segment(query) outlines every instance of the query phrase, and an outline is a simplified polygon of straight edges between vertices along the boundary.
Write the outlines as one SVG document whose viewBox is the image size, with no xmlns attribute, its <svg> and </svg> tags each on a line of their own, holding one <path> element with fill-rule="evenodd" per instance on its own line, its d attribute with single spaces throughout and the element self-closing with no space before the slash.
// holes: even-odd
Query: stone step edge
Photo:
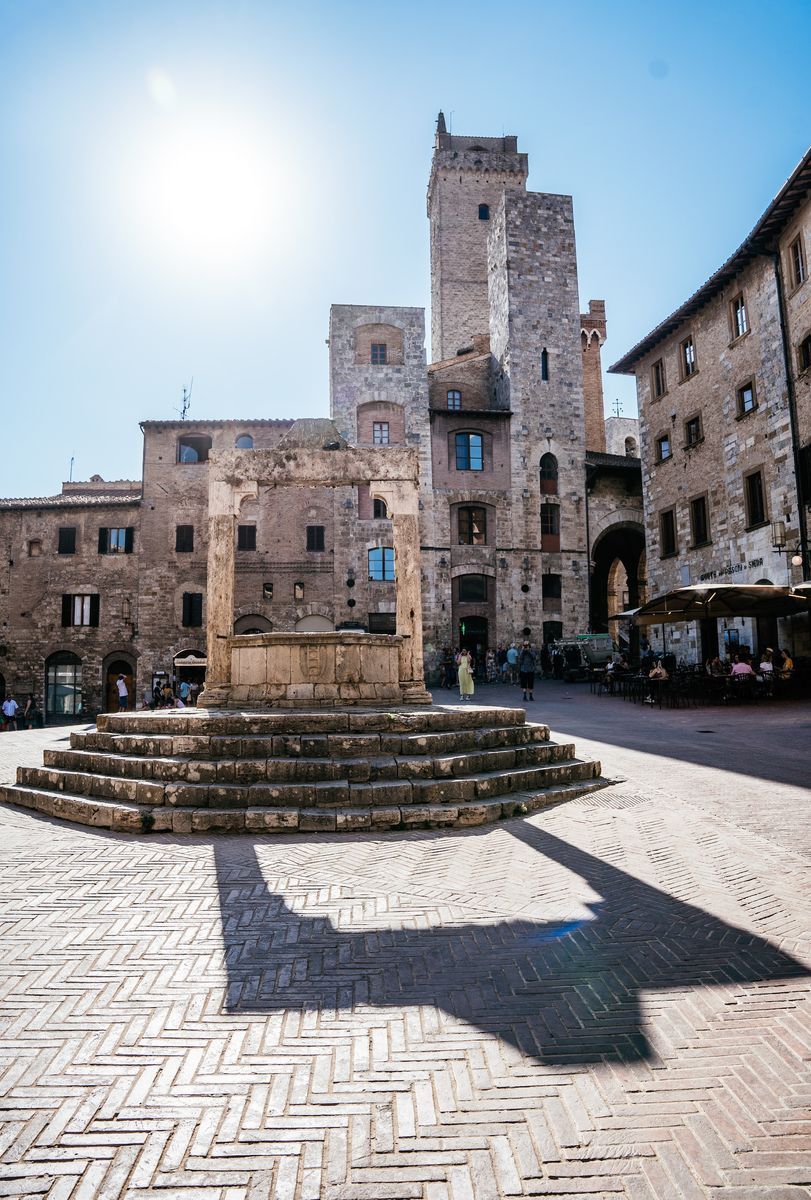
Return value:
<svg viewBox="0 0 811 1200">
<path fill-rule="evenodd" d="M 457 804 L 398 807 L 325 809 L 251 809 L 235 810 L 146 808 L 133 804 L 102 801 L 10 785 L 0 785 L 0 801 L 75 824 L 120 833 L 140 834 L 161 833 L 296 833 L 378 831 L 429 828 L 469 828 L 511 818 L 530 815 L 542 808 L 574 799 L 609 786 L 612 781 L 601 778 L 599 762 L 594 761 L 594 777 L 541 790 L 512 793 L 508 799 L 495 799 Z"/>
<path fill-rule="evenodd" d="M 353 769 L 372 763 L 377 773 L 373 782 L 460 779 L 483 773 L 475 760 L 491 756 L 530 753 L 539 748 L 549 753 L 548 762 L 498 765 L 492 770 L 511 771 L 546 765 L 563 765 L 576 759 L 576 746 L 574 742 L 537 741 L 520 745 L 431 754 L 422 756 L 379 753 L 375 755 L 335 758 L 320 756 L 281 756 L 198 759 L 184 755 L 160 756 L 117 754 L 113 751 L 81 748 L 45 748 L 43 769 L 75 774 L 93 775 L 102 778 L 161 784 L 190 782 L 198 785 L 227 786 L 258 784 L 289 784 L 302 786 L 311 782 L 370 782 L 369 778 L 352 778 Z M 332 780 L 292 776 L 288 779 L 257 775 L 253 778 L 235 779 L 236 770 L 252 763 L 258 771 L 259 763 L 300 764 L 316 769 L 333 765 L 350 772 L 345 779 L 342 775 Z M 217 771 L 213 778 L 188 780 L 181 774 L 161 774 L 160 767 L 176 763 L 181 769 L 223 767 L 222 778 Z M 414 770 L 417 763 L 443 764 L 462 765 L 469 759 L 473 763 L 469 771 L 453 770 L 427 775 Z M 59 760 L 69 755 L 79 757 L 87 762 L 63 765 Z M 135 768 L 141 768 L 148 763 L 153 769 L 153 774 L 129 773 Z M 105 759 L 104 770 L 92 768 L 92 759 Z M 380 760 L 391 760 L 392 773 L 385 772 Z M 405 767 L 401 775 L 397 768 L 400 760 Z M 121 770 L 110 770 L 114 765 Z M 230 775 L 224 768 L 231 768 Z"/>
<path fill-rule="evenodd" d="M 195 734 L 195 726 L 205 724 L 215 731 L 218 724 L 232 729 L 244 717 L 243 723 L 271 727 L 269 732 L 311 732 L 313 722 L 321 727 L 321 732 L 345 733 L 386 731 L 408 733 L 430 732 L 443 722 L 447 722 L 449 729 L 459 731 L 477 727 L 477 721 L 491 719 L 505 726 L 519 726 L 526 723 L 526 709 L 508 706 L 458 704 L 402 708 L 381 706 L 376 708 L 354 707 L 336 710 L 312 709 L 279 709 L 262 712 L 236 709 L 222 710 L 170 710 L 155 712 L 98 714 L 97 725 L 98 729 L 113 732 L 142 732 L 137 725 L 165 725 L 169 732 Z M 274 729 L 281 724 L 291 725 L 289 730 Z M 426 726 L 421 730 L 416 728 L 421 722 Z"/>
<path fill-rule="evenodd" d="M 576 777 L 588 776 L 593 764 L 591 759 L 572 758 L 566 761 L 532 765 L 488 772 L 476 772 L 466 776 L 365 781 L 345 780 L 237 783 L 203 783 L 176 781 L 166 783 L 150 780 L 136 780 L 56 768 L 23 766 L 18 769 L 17 786 L 61 795 L 113 804 L 129 804 L 154 809 L 163 807 L 219 810 L 220 804 L 230 812 L 254 808 L 312 807 L 312 798 L 297 804 L 294 793 L 309 789 L 324 796 L 324 802 L 315 804 L 319 810 L 352 805 L 352 794 L 382 793 L 387 789 L 410 789 L 414 799 L 407 801 L 403 795 L 382 799 L 377 807 L 388 807 L 398 804 L 402 808 L 433 803 L 420 797 L 427 788 L 444 788 L 452 794 L 465 791 L 464 784 L 472 784 L 477 795 L 439 803 L 475 803 L 525 790 L 520 785 L 522 781 L 531 788 L 543 788 L 543 777 L 557 772 Z M 278 796 L 264 802 L 257 796 L 247 798 L 248 803 L 240 803 L 240 794 L 255 789 L 279 792 Z M 56 789 L 36 776 L 55 773 L 67 785 Z M 348 798 L 329 799 L 343 789 L 349 790 Z M 93 790 L 94 783 L 97 788 L 105 787 L 112 795 Z M 210 789 L 218 793 L 210 800 Z"/>
<path fill-rule="evenodd" d="M 519 725 L 487 725 L 479 727 L 412 733 L 391 731 L 351 732 L 298 731 L 289 733 L 278 732 L 271 734 L 212 734 L 173 732 L 119 731 L 102 728 L 85 731 L 73 731 L 70 736 L 70 748 L 93 750 L 92 739 L 97 736 L 112 740 L 118 753 L 125 757 L 135 745 L 148 741 L 156 747 L 151 753 L 166 757 L 198 754 L 203 759 L 202 750 L 225 750 L 223 755 L 209 754 L 204 760 L 234 756 L 224 743 L 268 741 L 279 739 L 295 742 L 301 738 L 329 738 L 359 741 L 363 739 L 393 737 L 400 741 L 397 750 L 378 749 L 377 753 L 393 753 L 403 757 L 421 757 L 432 753 L 431 740 L 443 737 L 462 738 L 466 735 L 473 735 L 473 744 L 458 751 L 484 752 L 489 749 L 550 742 L 550 727 L 540 722 L 527 722 Z M 505 735 L 506 741 L 490 746 L 477 745 L 476 738 L 493 734 Z M 179 746 L 175 755 L 162 754 L 165 748 L 174 751 L 175 743 Z M 286 757 L 320 757 L 299 753 Z M 352 753 L 333 757 L 351 757 Z M 534 736 L 523 736 L 525 730 Z M 432 751 L 442 755 L 448 751 Z M 263 757 L 284 757 L 271 754 Z M 133 757 L 140 753 L 136 748 Z"/>
</svg>

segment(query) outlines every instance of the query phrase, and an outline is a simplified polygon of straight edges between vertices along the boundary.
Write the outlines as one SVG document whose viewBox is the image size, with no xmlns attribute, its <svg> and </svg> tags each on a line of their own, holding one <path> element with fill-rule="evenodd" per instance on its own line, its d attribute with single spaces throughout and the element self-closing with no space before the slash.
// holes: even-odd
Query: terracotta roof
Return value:
<svg viewBox="0 0 811 1200">
<path fill-rule="evenodd" d="M 805 198 L 811 188 L 811 149 L 809 149 L 750 234 L 724 264 L 687 300 L 649 333 L 620 359 L 607 370 L 612 373 L 632 374 L 635 363 L 698 311 L 747 265 L 756 258 L 774 251 L 779 236 Z"/>
<path fill-rule="evenodd" d="M 190 419 L 181 420 L 146 420 L 139 422 L 140 428 L 171 428 L 188 429 L 192 435 L 197 428 L 204 428 L 233 426 L 242 427 L 280 427 L 287 428 L 292 425 L 294 419 L 214 419 L 200 418 Z"/>
<path fill-rule="evenodd" d="M 637 471 L 641 471 L 641 459 L 635 456 L 619 455 L 593 451 L 586 451 L 586 465 L 591 466 L 624 469 Z"/>
<path fill-rule="evenodd" d="M 70 508 L 114 506 L 138 506 L 141 502 L 141 496 L 119 492 L 107 493 L 94 492 L 85 494 L 72 493 L 48 497 L 0 498 L 0 509 L 25 509 Z"/>
</svg>

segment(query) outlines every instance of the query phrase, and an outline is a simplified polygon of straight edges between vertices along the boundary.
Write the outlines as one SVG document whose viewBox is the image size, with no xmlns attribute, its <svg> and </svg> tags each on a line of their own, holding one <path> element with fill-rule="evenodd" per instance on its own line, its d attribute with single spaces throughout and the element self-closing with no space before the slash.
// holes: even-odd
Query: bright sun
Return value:
<svg viewBox="0 0 811 1200">
<path fill-rule="evenodd" d="M 136 155 L 133 194 L 136 220 L 147 242 L 161 253 L 211 266 L 237 267 L 250 261 L 269 242 L 273 223 L 273 194 L 269 164 L 272 151 L 264 138 L 237 120 L 229 123 L 218 116 L 198 116 L 193 120 L 168 111 Z"/>
</svg>

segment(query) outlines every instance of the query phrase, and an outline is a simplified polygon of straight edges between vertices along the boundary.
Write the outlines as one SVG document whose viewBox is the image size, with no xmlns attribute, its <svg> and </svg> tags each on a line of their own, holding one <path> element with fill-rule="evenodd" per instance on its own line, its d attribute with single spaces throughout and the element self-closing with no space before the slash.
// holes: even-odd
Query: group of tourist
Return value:
<svg viewBox="0 0 811 1200">
<path fill-rule="evenodd" d="M 167 678 L 162 684 L 157 680 L 151 692 L 147 689 L 144 694 L 144 707 L 152 709 L 181 708 L 196 706 L 200 687 L 197 681 L 179 680 L 174 687 Z"/>
<path fill-rule="evenodd" d="M 734 676 L 759 675 L 771 678 L 779 677 L 785 679 L 789 678 L 794 668 L 793 659 L 787 650 L 767 648 L 762 653 L 757 669 L 753 665 L 752 660 L 747 650 L 743 648 L 730 659 L 717 656 L 706 660 L 705 669 L 709 676 Z"/>
<path fill-rule="evenodd" d="M 514 641 L 507 647 L 500 643 L 496 651 L 490 650 L 483 654 L 481 647 L 477 647 L 478 655 L 474 655 L 470 649 L 464 647 L 454 652 L 450 646 L 443 649 L 440 667 L 440 686 L 451 689 L 458 685 L 460 701 L 471 701 L 474 694 L 476 680 L 485 683 L 501 683 L 519 685 L 522 689 L 523 701 L 534 700 L 534 686 L 538 665 L 538 655 L 529 641 L 524 640 L 519 647 Z M 550 657 L 549 664 L 550 674 L 552 669 Z M 543 664 L 543 650 L 540 658 Z"/>
<path fill-rule="evenodd" d="M 8 731 L 31 728 L 42 726 L 42 714 L 37 703 L 34 693 L 30 693 L 22 710 L 14 698 L 10 693 L 5 698 L 2 705 L 2 731 Z"/>
</svg>

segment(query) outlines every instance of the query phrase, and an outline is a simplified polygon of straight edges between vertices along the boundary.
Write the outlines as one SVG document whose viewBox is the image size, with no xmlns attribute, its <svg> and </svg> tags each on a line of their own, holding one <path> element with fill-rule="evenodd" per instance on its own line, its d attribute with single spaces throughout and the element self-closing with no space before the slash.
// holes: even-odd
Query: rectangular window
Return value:
<svg viewBox="0 0 811 1200">
<path fill-rule="evenodd" d="M 191 525 L 178 525 L 176 528 L 176 540 L 175 549 L 177 553 L 191 553 L 194 549 L 194 527 Z"/>
<path fill-rule="evenodd" d="M 706 544 L 710 541 L 707 504 L 705 497 L 697 497 L 690 502 L 690 511 L 692 538 L 692 545 L 696 547 Z"/>
<path fill-rule="evenodd" d="M 130 528 L 120 528 L 100 528 L 98 539 L 98 554 L 133 553 L 134 530 Z"/>
<path fill-rule="evenodd" d="M 458 509 L 458 541 L 460 545 L 483 545 L 487 544 L 486 509 L 480 506 L 465 506 Z"/>
<path fill-rule="evenodd" d="M 751 528 L 765 523 L 767 519 L 762 476 L 761 470 L 744 477 L 747 528 Z"/>
<path fill-rule="evenodd" d="M 58 531 L 58 554 L 74 554 L 76 551 L 76 527 L 60 527 Z"/>
<path fill-rule="evenodd" d="M 387 547 L 379 547 L 368 550 L 369 579 L 377 581 L 390 581 L 395 579 L 395 561 L 393 548 Z"/>
<path fill-rule="evenodd" d="M 656 462 L 662 462 L 670 458 L 672 453 L 670 436 L 666 434 L 659 437 L 656 441 Z"/>
<path fill-rule="evenodd" d="M 487 576 L 472 574 L 460 576 L 458 580 L 458 599 L 460 603 L 486 603 L 488 594 L 487 583 Z"/>
<path fill-rule="evenodd" d="M 659 520 L 660 542 L 660 557 L 667 557 L 675 555 L 677 551 L 676 523 L 675 510 L 671 509 L 660 513 Z"/>
<path fill-rule="evenodd" d="M 371 343 L 371 351 L 370 360 L 372 365 L 385 365 L 387 362 L 387 344 L 383 343 Z"/>
<path fill-rule="evenodd" d="M 703 440 L 701 421 L 700 414 L 689 419 L 685 423 L 685 442 L 688 447 L 696 445 Z"/>
<path fill-rule="evenodd" d="M 201 627 L 203 623 L 202 617 L 203 611 L 203 593 L 183 593 L 182 623 L 184 627 Z"/>
<path fill-rule="evenodd" d="M 737 390 L 737 405 L 738 415 L 742 416 L 752 411 L 757 407 L 754 386 L 754 382 L 750 381 Z"/>
<path fill-rule="evenodd" d="M 368 613 L 368 633 L 396 634 L 396 617 L 395 613 Z"/>
<path fill-rule="evenodd" d="M 680 369 L 682 381 L 695 374 L 697 370 L 697 366 L 695 346 L 692 334 L 680 343 L 679 352 Z"/>
<path fill-rule="evenodd" d="M 62 596 L 62 616 L 61 623 L 63 627 L 73 626 L 99 627 L 100 599 L 98 594 L 69 594 Z"/>
<path fill-rule="evenodd" d="M 798 236 L 789 246 L 789 260 L 791 284 L 792 288 L 798 287 L 805 281 L 806 275 L 806 265 L 802 237 Z"/>
<path fill-rule="evenodd" d="M 739 338 L 745 334 L 748 330 L 748 326 L 745 302 L 742 292 L 730 302 L 730 320 L 732 340 Z"/>
<path fill-rule="evenodd" d="M 447 406 L 449 410 L 461 410 L 461 392 L 455 389 L 447 390 Z"/>
<path fill-rule="evenodd" d="M 273 597 L 273 582 L 263 582 L 262 594 L 265 601 L 272 601 Z"/>
<path fill-rule="evenodd" d="M 653 364 L 651 370 L 651 383 L 653 398 L 659 398 L 666 393 L 666 381 L 664 361 L 660 359 Z"/>
<path fill-rule="evenodd" d="M 562 594 L 561 585 L 561 574 L 547 573 L 542 575 L 542 595 L 543 599 L 560 599 Z"/>
<path fill-rule="evenodd" d="M 808 370 L 811 366 L 811 334 L 808 334 L 799 345 L 798 350 L 798 358 L 800 371 Z"/>
<path fill-rule="evenodd" d="M 475 433 L 456 433 L 455 440 L 456 470 L 483 471 L 483 435 Z"/>
<path fill-rule="evenodd" d="M 294 601 L 303 601 L 304 597 L 304 586 L 302 582 L 295 582 L 293 586 L 293 591 Z"/>
<path fill-rule="evenodd" d="M 325 548 L 325 526 L 315 525 L 306 527 L 306 548 L 308 552 L 322 552 Z"/>
<path fill-rule="evenodd" d="M 541 536 L 541 549 L 548 553 L 555 553 L 560 551 L 560 513 L 559 506 L 549 503 L 542 503 L 540 510 Z"/>
<path fill-rule="evenodd" d="M 374 445 L 389 445 L 390 441 L 389 428 L 390 430 L 389 422 L 373 422 L 373 441 Z"/>
<path fill-rule="evenodd" d="M 249 525 L 239 525 L 237 528 L 237 549 L 241 551 L 256 551 L 256 526 L 252 524 Z"/>
</svg>

